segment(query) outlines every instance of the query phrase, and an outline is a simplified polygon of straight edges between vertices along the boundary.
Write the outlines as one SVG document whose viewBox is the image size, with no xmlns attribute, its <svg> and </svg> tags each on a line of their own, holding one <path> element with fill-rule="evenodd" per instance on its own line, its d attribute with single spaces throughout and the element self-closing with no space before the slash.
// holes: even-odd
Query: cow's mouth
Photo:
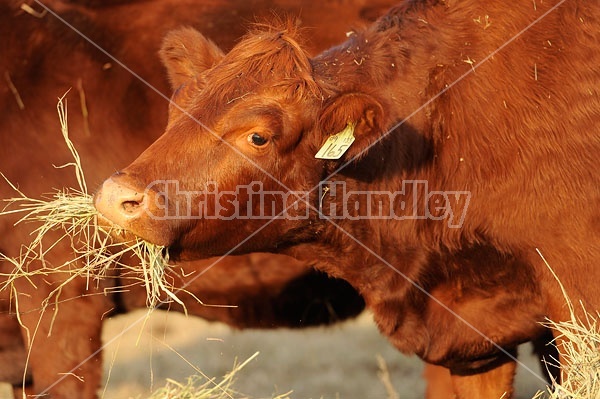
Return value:
<svg viewBox="0 0 600 399">
<path fill-rule="evenodd" d="M 133 241 L 137 239 L 143 239 L 132 232 L 119 225 L 116 224 L 104 216 L 102 213 L 98 212 L 96 220 L 97 227 L 104 231 L 108 233 L 111 238 L 117 242 L 122 243 Z"/>
<path fill-rule="evenodd" d="M 150 232 L 146 229 L 140 230 L 135 230 L 130 226 L 125 227 L 112 221 L 112 220 L 108 218 L 99 211 L 97 218 L 97 225 L 109 234 L 114 241 L 125 244 L 131 242 L 142 240 L 155 245 L 165 247 L 169 247 L 173 241 L 167 238 L 162 235 Z"/>
</svg>

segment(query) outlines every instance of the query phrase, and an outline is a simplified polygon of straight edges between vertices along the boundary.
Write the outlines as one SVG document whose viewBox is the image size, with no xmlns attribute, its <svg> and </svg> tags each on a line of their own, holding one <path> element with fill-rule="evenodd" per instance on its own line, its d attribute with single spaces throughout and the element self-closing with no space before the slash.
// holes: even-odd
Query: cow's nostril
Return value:
<svg viewBox="0 0 600 399">
<path fill-rule="evenodd" d="M 122 203 L 121 205 L 125 213 L 137 213 L 142 205 L 142 200 L 128 200 L 123 202 Z"/>
<path fill-rule="evenodd" d="M 95 197 L 94 203 L 98 211 L 106 218 L 112 222 L 125 228 L 132 220 L 136 220 L 143 216 L 144 210 L 147 204 L 148 196 L 145 192 L 131 188 L 119 182 L 112 178 L 108 178 L 103 184 L 101 188 Z"/>
</svg>

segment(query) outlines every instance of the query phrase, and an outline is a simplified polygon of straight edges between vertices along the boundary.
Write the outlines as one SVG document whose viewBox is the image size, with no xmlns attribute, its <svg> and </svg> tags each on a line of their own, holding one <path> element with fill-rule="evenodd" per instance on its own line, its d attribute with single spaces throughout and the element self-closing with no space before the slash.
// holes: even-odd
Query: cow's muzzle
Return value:
<svg viewBox="0 0 600 399">
<path fill-rule="evenodd" d="M 118 174 L 105 181 L 95 195 L 94 204 L 100 215 L 110 222 L 134 235 L 157 245 L 167 246 L 172 242 L 168 234 L 163 233 L 169 230 L 160 216 L 163 211 L 158 207 L 159 202 L 154 191 L 147 189 L 142 190 L 135 188 L 122 180 Z"/>
</svg>

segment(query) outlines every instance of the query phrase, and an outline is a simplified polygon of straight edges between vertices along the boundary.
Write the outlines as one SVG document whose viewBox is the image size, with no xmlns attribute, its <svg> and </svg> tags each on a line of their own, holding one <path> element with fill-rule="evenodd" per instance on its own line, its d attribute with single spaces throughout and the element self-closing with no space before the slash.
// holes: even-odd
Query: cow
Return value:
<svg viewBox="0 0 600 399">
<path fill-rule="evenodd" d="M 40 198 L 57 188 L 78 186 L 72 170 L 52 168 L 73 161 L 60 135 L 56 107 L 57 99 L 67 92 L 69 133 L 79 153 L 89 186 L 94 188 L 109 174 L 130 162 L 160 135 L 167 120 L 166 105 L 170 89 L 161 64 L 154 62 L 165 32 L 182 25 L 201 28 L 210 34 L 221 48 L 231 48 L 255 18 L 287 13 L 301 20 L 315 52 L 323 50 L 345 35 L 348 23 L 360 25 L 372 20 L 388 6 L 392 1 L 299 2 L 286 0 L 236 1 L 153 0 L 147 1 L 49 0 L 45 1 L 1 0 L 0 5 L 0 74 L 1 134 L 0 171 L 24 193 L 33 198 Z M 0 292 L 0 379 L 21 385 L 26 355 L 30 349 L 28 369 L 31 381 L 28 393 L 49 395 L 54 398 L 94 398 L 101 379 L 100 334 L 103 320 L 118 313 L 145 306 L 144 291 L 116 270 L 115 275 L 88 289 L 83 279 L 70 282 L 61 293 L 59 307 L 49 306 L 45 313 L 39 310 L 45 298 L 66 277 L 57 275 L 38 276 L 33 279 L 35 286 L 22 279 L 16 282 L 17 295 L 7 289 Z M 291 258 L 256 255 L 228 258 L 208 270 L 215 260 L 177 263 L 169 273 L 181 287 L 202 271 L 203 275 L 186 288 L 207 304 L 238 306 L 234 308 L 202 307 L 189 296 L 181 295 L 190 314 L 224 322 L 238 328 L 287 326 L 298 327 L 332 322 L 357 315 L 363 308 L 363 300 L 346 282 L 333 279 Z M 17 215 L 0 217 L 0 253 L 17 258 L 21 247 L 31 241 L 32 224 L 14 226 Z M 46 261 L 56 265 L 73 257 L 71 246 L 62 244 L 46 256 Z M 0 187 L 0 198 L 15 197 L 15 191 L 2 180 Z M 14 266 L 3 260 L 0 264 L 0 285 Z M 32 343 L 28 342 L 28 332 L 32 334 L 38 328 Z M 120 285 L 129 286 L 124 292 L 113 289 Z M 177 304 L 170 304 L 170 309 L 181 310 Z M 30 268 L 40 268 L 39 264 L 31 263 Z M 23 327 L 17 322 L 18 310 Z M 92 41 L 86 41 L 77 31 Z"/>
<path fill-rule="evenodd" d="M 227 53 L 196 31 L 182 29 L 168 34 L 161 51 L 174 91 L 165 133 L 128 166 L 109 177 L 95 194 L 95 207 L 109 221 L 153 243 L 168 246 L 176 259 L 195 259 L 227 253 L 262 251 L 285 254 L 314 263 L 319 269 L 351 283 L 363 296 L 381 332 L 400 350 L 449 370 L 456 398 L 511 397 L 516 345 L 540 336 L 546 316 L 559 323 L 571 317 L 561 289 L 591 312 L 600 310 L 597 282 L 600 257 L 600 178 L 596 169 L 600 152 L 599 43 L 600 3 L 580 0 L 508 3 L 498 0 L 435 1 L 417 0 L 401 2 L 369 27 L 352 32 L 345 42 L 310 58 L 293 24 L 258 25 Z"/>
</svg>

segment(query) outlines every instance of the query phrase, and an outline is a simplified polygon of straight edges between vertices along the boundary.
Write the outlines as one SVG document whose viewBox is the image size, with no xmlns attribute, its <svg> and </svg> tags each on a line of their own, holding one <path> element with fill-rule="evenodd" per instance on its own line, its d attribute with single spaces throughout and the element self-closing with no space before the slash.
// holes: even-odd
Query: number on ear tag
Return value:
<svg viewBox="0 0 600 399">
<path fill-rule="evenodd" d="M 348 123 L 345 129 L 329 137 L 320 149 L 315 156 L 315 158 L 322 159 L 339 159 L 348 149 L 355 140 L 354 133 L 355 123 Z"/>
</svg>

